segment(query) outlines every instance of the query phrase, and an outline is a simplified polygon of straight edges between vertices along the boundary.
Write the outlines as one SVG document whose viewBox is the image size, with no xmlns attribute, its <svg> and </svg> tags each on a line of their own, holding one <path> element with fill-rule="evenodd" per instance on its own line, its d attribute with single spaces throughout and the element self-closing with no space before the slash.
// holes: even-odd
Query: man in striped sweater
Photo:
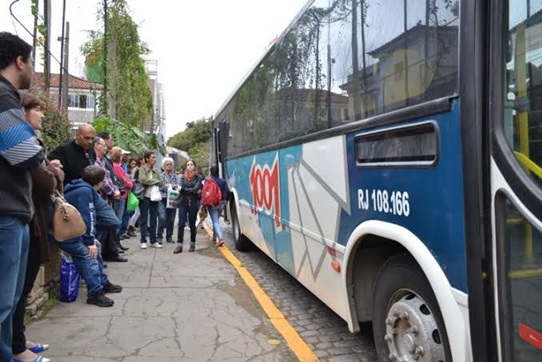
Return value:
<svg viewBox="0 0 542 362">
<path fill-rule="evenodd" d="M 29 239 L 28 224 L 33 216 L 33 207 L 31 195 L 32 184 L 30 172 L 44 160 L 43 148 L 38 145 L 34 129 L 25 121 L 25 116 L 17 90 L 29 88 L 33 73 L 33 67 L 31 53 L 32 47 L 17 36 L 6 32 L 0 32 L 0 226 L 0 361 L 12 361 L 11 341 L 12 335 L 12 316 L 19 299 L 24 280 Z"/>
</svg>

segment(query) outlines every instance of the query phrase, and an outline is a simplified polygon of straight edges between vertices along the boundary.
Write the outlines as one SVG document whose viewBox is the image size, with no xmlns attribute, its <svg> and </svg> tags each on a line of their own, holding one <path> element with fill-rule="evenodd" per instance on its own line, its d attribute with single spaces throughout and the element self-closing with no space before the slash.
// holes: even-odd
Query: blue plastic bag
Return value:
<svg viewBox="0 0 542 362">
<path fill-rule="evenodd" d="M 59 300 L 63 302 L 72 302 L 76 300 L 78 295 L 79 288 L 80 282 L 80 276 L 72 259 L 70 255 L 66 253 L 62 252 L 61 254 L 60 271 L 60 291 Z"/>
</svg>

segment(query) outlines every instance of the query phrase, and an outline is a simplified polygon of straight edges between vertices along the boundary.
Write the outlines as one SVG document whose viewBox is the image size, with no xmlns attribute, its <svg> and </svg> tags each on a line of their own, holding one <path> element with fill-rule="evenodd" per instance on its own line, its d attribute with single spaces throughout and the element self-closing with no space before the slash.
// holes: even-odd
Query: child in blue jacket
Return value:
<svg viewBox="0 0 542 362">
<path fill-rule="evenodd" d="M 82 179 L 76 179 L 65 185 L 64 191 L 66 200 L 79 211 L 87 227 L 86 233 L 82 236 L 59 243 L 58 246 L 64 251 L 70 254 L 79 273 L 84 280 L 87 287 L 87 303 L 96 305 L 100 307 L 111 307 L 115 302 L 104 295 L 107 293 L 119 293 L 123 290 L 121 286 L 112 284 L 104 272 L 100 252 L 100 242 L 95 238 L 96 232 L 96 225 L 98 221 L 109 220 L 111 225 L 107 227 L 116 228 L 119 223 L 118 218 L 109 215 L 114 215 L 113 209 L 103 201 L 97 192 L 101 187 L 104 181 L 105 171 L 97 165 L 86 166 L 81 175 Z"/>
</svg>

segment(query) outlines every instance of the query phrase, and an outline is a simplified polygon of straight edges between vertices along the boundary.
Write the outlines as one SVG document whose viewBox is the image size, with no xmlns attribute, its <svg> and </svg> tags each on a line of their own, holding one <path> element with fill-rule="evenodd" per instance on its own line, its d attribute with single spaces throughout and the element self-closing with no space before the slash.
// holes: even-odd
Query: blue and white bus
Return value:
<svg viewBox="0 0 542 362">
<path fill-rule="evenodd" d="M 530 0 L 311 0 L 242 81 L 215 116 L 215 156 L 233 192 L 229 203 L 237 248 L 241 251 L 256 245 L 345 320 L 352 333 L 359 330 L 361 322 L 371 321 L 378 357 L 384 361 L 542 361 L 542 2 Z"/>
</svg>

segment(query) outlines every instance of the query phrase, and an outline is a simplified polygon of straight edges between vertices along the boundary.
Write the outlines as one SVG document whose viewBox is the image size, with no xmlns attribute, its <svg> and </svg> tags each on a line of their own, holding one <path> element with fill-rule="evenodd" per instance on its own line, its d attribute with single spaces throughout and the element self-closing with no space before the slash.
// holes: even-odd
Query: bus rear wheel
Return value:
<svg viewBox="0 0 542 362">
<path fill-rule="evenodd" d="M 232 206 L 231 212 L 234 242 L 237 251 L 247 251 L 252 249 L 252 243 L 246 236 L 242 234 L 239 220 L 238 211 L 235 206 Z"/>
<path fill-rule="evenodd" d="M 433 292 L 426 278 L 413 259 L 406 255 L 398 255 L 388 259 L 379 272 L 375 282 L 375 290 L 373 308 L 374 315 L 373 322 L 373 332 L 377 353 L 380 361 L 452 362 L 448 339 L 440 310 Z"/>
</svg>

